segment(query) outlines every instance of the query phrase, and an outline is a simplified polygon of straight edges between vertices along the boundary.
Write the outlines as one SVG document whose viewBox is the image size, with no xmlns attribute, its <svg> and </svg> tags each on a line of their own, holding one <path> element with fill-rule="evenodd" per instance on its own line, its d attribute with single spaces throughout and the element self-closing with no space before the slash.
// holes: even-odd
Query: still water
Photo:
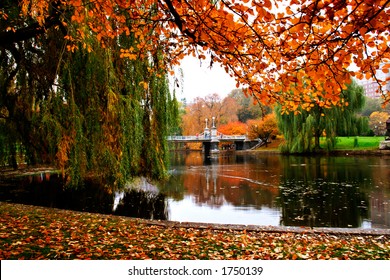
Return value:
<svg viewBox="0 0 390 280">
<path fill-rule="evenodd" d="M 331 227 L 354 228 L 390 228 L 390 157 L 357 157 L 353 156 L 323 157 L 284 156 L 273 154 L 252 154 L 228 153 L 216 155 L 205 161 L 201 153 L 192 152 L 188 153 L 175 153 L 172 162 L 172 177 L 167 183 L 158 185 L 160 190 L 168 196 L 168 220 L 180 221 L 201 222 L 255 225 Z"/>
<path fill-rule="evenodd" d="M 276 226 L 298 226 L 360 228 L 390 228 L 390 157 L 337 156 L 329 157 L 316 157 L 284 156 L 275 154 L 223 152 L 205 160 L 201 152 L 172 153 L 170 178 L 167 182 L 151 184 L 144 180 L 133 182 L 125 191 L 115 191 L 88 183 L 82 188 L 71 190 L 64 188 L 60 178 L 56 175 L 42 174 L 29 176 L 14 181 L 0 176 L 0 201 L 5 201 L 75 210 L 153 219 L 192 222 Z"/>
</svg>

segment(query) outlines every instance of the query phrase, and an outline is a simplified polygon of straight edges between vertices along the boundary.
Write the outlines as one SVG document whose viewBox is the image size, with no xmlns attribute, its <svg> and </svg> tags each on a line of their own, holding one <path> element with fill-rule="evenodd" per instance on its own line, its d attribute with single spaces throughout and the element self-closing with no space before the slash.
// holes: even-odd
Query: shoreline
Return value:
<svg viewBox="0 0 390 280">
<path fill-rule="evenodd" d="M 281 226 L 267 226 L 249 225 L 227 224 L 206 223 L 192 222 L 163 221 L 159 220 L 149 220 L 127 217 L 121 217 L 126 218 L 135 219 L 146 225 L 153 225 L 176 228 L 185 228 L 208 229 L 227 231 L 231 230 L 238 231 L 256 232 L 273 233 L 285 233 L 308 234 L 321 234 L 344 235 L 360 235 L 383 236 L 390 236 L 390 229 L 372 228 L 352 228 L 312 227 L 303 227 Z"/>
<path fill-rule="evenodd" d="M 174 228 L 206 230 L 233 231 L 240 231 L 264 233 L 282 233 L 305 234 L 312 234 L 316 235 L 327 234 L 341 236 L 339 235 L 358 236 L 385 236 L 390 237 L 390 229 L 372 228 L 344 228 L 322 227 L 305 227 L 283 226 L 268 226 L 250 225 L 228 224 L 209 223 L 191 222 L 185 222 L 162 220 L 150 220 L 139 218 L 124 216 L 109 214 L 105 214 L 64 209 L 15 203 L 0 201 L 0 205 L 22 207 L 20 208 L 43 210 L 51 211 L 57 213 L 71 213 L 81 215 L 95 215 L 107 218 L 115 218 L 127 220 L 130 222 L 135 222 L 147 226 L 158 226 L 166 228 Z"/>
</svg>

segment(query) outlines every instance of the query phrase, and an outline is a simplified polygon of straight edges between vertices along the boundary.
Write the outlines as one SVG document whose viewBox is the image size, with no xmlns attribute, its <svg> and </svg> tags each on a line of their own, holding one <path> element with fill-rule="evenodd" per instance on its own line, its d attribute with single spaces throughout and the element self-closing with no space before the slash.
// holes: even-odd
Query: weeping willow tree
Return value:
<svg viewBox="0 0 390 280">
<path fill-rule="evenodd" d="M 113 48 L 96 50 L 90 53 L 82 49 L 69 56 L 62 70 L 60 77 L 57 99 L 65 100 L 62 110 L 66 110 L 66 119 L 62 123 L 65 127 L 66 132 L 61 135 L 58 144 L 57 158 L 60 168 L 66 171 L 73 184 L 77 184 L 87 173 L 95 178 L 101 177 L 109 182 L 122 183 L 134 176 L 142 175 L 157 179 L 165 177 L 167 169 L 167 149 L 166 138 L 169 125 L 174 118 L 175 99 L 171 98 L 165 73 L 161 71 L 160 75 L 155 73 L 149 74 L 148 68 L 154 67 L 153 62 L 147 59 L 143 61 L 139 60 L 130 61 L 121 59 Z"/>
<path fill-rule="evenodd" d="M 111 186 L 119 186 L 133 177 L 144 176 L 155 179 L 161 179 L 167 175 L 168 153 L 166 137 L 171 126 L 177 126 L 178 105 L 176 98 L 170 94 L 166 70 L 160 65 L 161 57 L 145 53 L 143 57 L 132 59 L 121 57 L 120 49 L 136 46 L 138 42 L 131 36 L 114 38 L 103 48 L 96 42 L 89 42 L 93 49 L 84 49 L 82 44 L 71 52 L 67 51 L 64 33 L 71 34 L 72 30 L 51 29 L 41 36 L 27 40 L 10 49 L 0 49 L 0 80 L 1 84 L 0 109 L 0 148 L 3 152 L 0 157 L 0 163 L 17 168 L 18 164 L 25 163 L 32 165 L 43 164 L 55 166 L 60 169 L 69 186 L 80 186 L 87 180 L 95 180 Z"/>
<path fill-rule="evenodd" d="M 52 145 L 53 141 L 47 141 L 40 124 L 41 116 L 40 103 L 48 100 L 53 91 L 59 60 L 58 51 L 64 43 L 62 30 L 52 29 L 44 36 L 38 36 L 31 39 L 10 44 L 0 48 L 0 148 L 0 164 L 9 165 L 16 169 L 22 162 L 33 165 L 51 163 L 53 159 L 50 154 L 55 149 Z M 22 28 L 30 23 L 28 19 L 19 19 L 20 9 L 17 1 L 2 1 L 2 8 L 17 27 Z M 6 20 L 1 16 L 0 23 L 0 30 L 5 30 L 7 26 Z M 45 118 L 44 122 L 50 122 L 52 119 Z"/>
<path fill-rule="evenodd" d="M 286 141 L 281 147 L 282 152 L 291 153 L 306 153 L 321 150 L 320 143 L 320 138 L 325 136 L 326 142 L 326 149 L 329 150 L 333 149 L 336 143 L 337 136 L 352 136 L 364 134 L 368 129 L 368 122 L 367 118 L 362 117 L 356 114 L 364 107 L 365 99 L 363 88 L 353 81 L 342 94 L 348 106 L 342 107 L 338 106 L 327 108 L 314 105 L 309 111 L 301 109 L 294 113 L 285 114 L 281 114 L 281 106 L 275 108 L 278 121 L 278 126 Z"/>
</svg>

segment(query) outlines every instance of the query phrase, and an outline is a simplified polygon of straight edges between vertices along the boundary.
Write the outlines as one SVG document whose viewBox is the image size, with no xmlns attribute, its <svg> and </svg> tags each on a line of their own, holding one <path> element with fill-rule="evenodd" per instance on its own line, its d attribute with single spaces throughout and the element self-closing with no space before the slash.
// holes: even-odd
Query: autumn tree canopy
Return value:
<svg viewBox="0 0 390 280">
<path fill-rule="evenodd" d="M 194 135 L 202 133 L 204 131 L 206 124 L 206 118 L 208 121 L 208 127 L 211 127 L 212 123 L 212 118 L 214 118 L 214 122 L 218 129 L 220 128 L 220 125 L 229 123 L 237 121 L 237 115 L 238 105 L 233 98 L 227 97 L 223 99 L 219 95 L 214 93 L 215 94 L 210 94 L 204 97 L 197 97 L 192 103 L 187 105 L 185 109 L 185 112 L 182 117 L 182 131 L 184 135 Z"/>
<path fill-rule="evenodd" d="M 244 123 L 237 121 L 233 121 L 235 122 L 230 122 L 226 124 L 224 124 L 218 127 L 218 132 L 219 132 L 225 135 L 245 135 L 247 132 L 247 125 Z"/>
<path fill-rule="evenodd" d="M 380 112 L 376 111 L 372 113 L 369 118 L 369 124 L 370 128 L 376 136 L 377 135 L 385 135 L 386 133 L 386 121 L 390 118 L 390 114 L 389 114 L 386 112 Z"/>
<path fill-rule="evenodd" d="M 275 115 L 276 114 L 272 113 L 267 115 L 261 119 L 253 120 L 248 120 L 247 124 L 248 126 L 248 137 L 251 139 L 260 139 L 267 147 L 267 145 L 271 138 L 275 136 L 279 133 L 277 124 L 277 120 Z"/>
<path fill-rule="evenodd" d="M 285 108 L 294 110 L 299 106 L 308 106 L 315 104 L 324 107 L 343 104 L 342 91 L 352 75 L 358 78 L 373 78 L 382 83 L 382 90 L 385 81 L 380 81 L 376 74 L 378 67 L 387 74 L 389 67 L 389 0 L 285 0 L 281 1 L 263 0 L 135 0 L 131 1 L 117 0 L 97 0 L 93 1 L 73 0 L 20 0 L 21 13 L 16 16 L 25 20 L 28 24 L 19 25 L 14 15 L 8 14 L 6 7 L 8 1 L 3 1 L 0 5 L 0 15 L 3 19 L 0 34 L 0 47 L 5 48 L 12 52 L 18 43 L 32 37 L 40 36 L 52 28 L 61 30 L 67 42 L 67 49 L 72 51 L 81 46 L 91 51 L 90 38 L 96 38 L 104 48 L 119 35 L 123 35 L 135 38 L 138 43 L 134 46 L 121 49 L 122 56 L 132 60 L 141 59 L 147 56 L 151 58 L 161 51 L 163 58 L 157 67 L 169 67 L 178 63 L 186 55 L 193 55 L 205 60 L 206 53 L 211 55 L 210 65 L 218 61 L 225 67 L 226 71 L 237 79 L 237 84 L 247 87 L 247 93 L 266 105 L 278 101 L 283 103 Z M 385 100 L 389 102 L 389 95 L 384 93 Z"/>
<path fill-rule="evenodd" d="M 0 38 L 0 165 L 10 165 L 17 169 L 20 164 L 36 165 L 41 164 L 56 167 L 61 171 L 66 183 L 71 186 L 80 187 L 87 181 L 95 181 L 111 187 L 120 187 L 132 178 L 139 176 L 160 179 L 167 176 L 168 164 L 168 149 L 166 138 L 177 118 L 178 105 L 176 100 L 169 90 L 167 71 L 158 65 L 163 62 L 163 53 L 156 48 L 153 53 L 145 49 L 145 53 L 137 59 L 124 59 L 122 49 L 135 48 L 140 42 L 136 37 L 119 34 L 112 40 L 100 41 L 98 37 L 92 36 L 69 44 L 71 32 L 93 28 L 72 23 L 73 11 L 67 10 L 63 1 L 52 1 L 48 7 L 49 18 L 41 18 L 38 7 L 44 10 L 45 4 L 34 1 L 29 7 L 15 1 L 2 1 L 0 5 Z M 131 26 L 132 22 L 129 18 L 126 23 Z"/>
</svg>

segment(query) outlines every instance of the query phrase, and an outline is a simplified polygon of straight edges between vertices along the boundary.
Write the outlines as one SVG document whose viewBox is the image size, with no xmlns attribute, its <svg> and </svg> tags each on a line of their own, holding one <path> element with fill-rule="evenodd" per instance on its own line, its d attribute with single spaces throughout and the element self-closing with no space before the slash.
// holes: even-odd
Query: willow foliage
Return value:
<svg viewBox="0 0 390 280">
<path fill-rule="evenodd" d="M 171 106 L 174 102 L 170 95 L 167 79 L 163 70 L 160 76 L 149 74 L 149 68 L 154 67 L 153 62 L 146 60 L 122 60 L 114 50 L 100 49 L 90 53 L 82 50 L 70 55 L 61 75 L 59 92 L 66 102 L 70 122 L 66 122 L 66 133 L 62 136 L 57 154 L 57 158 L 61 168 L 68 174 L 72 185 L 79 185 L 83 177 L 88 176 L 116 185 L 121 185 L 132 177 L 141 175 L 156 179 L 164 178 L 167 174 L 168 150 L 166 140 L 171 118 Z"/>
<path fill-rule="evenodd" d="M 352 82 L 343 93 L 344 102 L 349 106 L 336 106 L 327 108 L 314 105 L 310 110 L 298 109 L 296 113 L 281 114 L 281 107 L 276 107 L 276 113 L 278 120 L 278 126 L 286 141 L 281 147 L 281 151 L 287 153 L 309 153 L 321 149 L 320 144 L 320 137 L 325 137 L 326 143 L 325 149 L 332 150 L 336 144 L 337 136 L 342 136 L 346 135 L 351 136 L 363 134 L 368 129 L 367 121 L 364 117 L 358 116 L 357 112 L 363 108 L 365 100 L 363 88 Z"/>
<path fill-rule="evenodd" d="M 0 49 L 0 81 L 1 85 L 0 106 L 0 164 L 17 166 L 22 163 L 55 165 L 60 169 L 69 185 L 75 187 L 80 186 L 87 180 L 94 180 L 112 187 L 119 187 L 133 177 L 144 176 L 155 179 L 161 179 L 167 175 L 168 153 L 166 138 L 171 126 L 176 126 L 178 110 L 176 98 L 170 95 L 166 70 L 161 65 L 161 59 L 157 54 L 152 57 L 147 53 L 135 59 L 121 57 L 120 49 L 135 47 L 138 42 L 131 36 L 114 38 L 106 43 L 106 48 L 101 48 L 98 42 L 90 42 L 91 49 L 86 49 L 81 45 L 71 53 L 65 49 L 66 43 L 60 30 L 50 30 L 43 36 L 29 40 L 21 44 L 17 54 L 10 54 L 4 49 Z"/>
</svg>

